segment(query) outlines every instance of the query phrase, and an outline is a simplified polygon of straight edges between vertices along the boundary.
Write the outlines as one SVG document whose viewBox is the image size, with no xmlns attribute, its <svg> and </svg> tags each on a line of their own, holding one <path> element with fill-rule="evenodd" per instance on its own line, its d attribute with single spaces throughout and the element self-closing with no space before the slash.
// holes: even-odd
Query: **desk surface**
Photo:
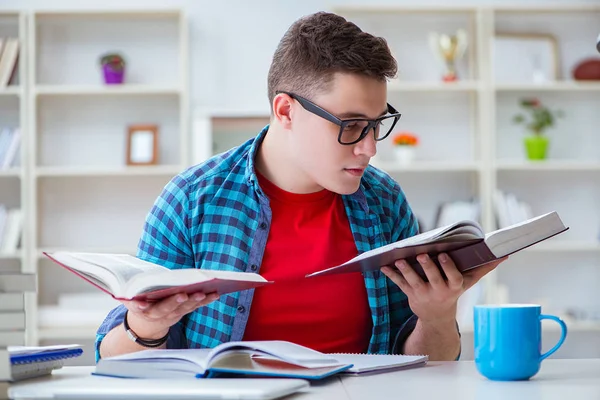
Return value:
<svg viewBox="0 0 600 400">
<path fill-rule="evenodd" d="M 513 382 L 498 382 L 490 381 L 478 374 L 474 363 L 469 361 L 449 362 L 430 362 L 427 366 L 418 368 L 366 376 L 337 376 L 324 381 L 313 383 L 308 391 L 289 396 L 293 400 L 339 399 L 354 400 L 388 398 L 436 398 L 468 400 L 473 399 L 495 400 L 511 398 L 525 398 L 529 400 L 546 399 L 600 399 L 600 359 L 556 360 L 545 360 L 539 373 L 529 381 Z M 51 398 L 52 388 L 64 385 L 74 386 L 82 384 L 88 385 L 92 384 L 105 385 L 107 381 L 115 378 L 98 377 L 89 375 L 93 367 L 66 367 L 57 371 L 50 377 L 20 382 L 10 388 L 13 399 Z M 141 380 L 126 380 L 133 385 L 141 385 Z"/>
</svg>

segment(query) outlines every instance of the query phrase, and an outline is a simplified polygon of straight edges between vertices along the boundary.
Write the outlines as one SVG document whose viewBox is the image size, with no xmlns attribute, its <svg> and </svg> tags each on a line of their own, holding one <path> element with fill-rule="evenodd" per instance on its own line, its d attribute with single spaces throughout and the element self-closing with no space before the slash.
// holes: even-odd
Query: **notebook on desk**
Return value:
<svg viewBox="0 0 600 400">
<path fill-rule="evenodd" d="M 81 346 L 76 344 L 70 345 L 46 346 L 36 346 L 32 347 L 22 346 L 8 346 L 8 352 L 10 357 L 11 367 L 11 375 L 12 381 L 17 381 L 41 376 L 49 374 L 54 370 L 63 367 L 65 360 L 80 356 L 83 352 Z"/>
<path fill-rule="evenodd" d="M 428 356 L 424 355 L 399 355 L 377 354 L 345 354 L 335 353 L 330 355 L 342 363 L 353 364 L 351 368 L 343 372 L 345 374 L 354 374 L 356 375 L 389 371 L 424 366 L 428 360 Z"/>
</svg>

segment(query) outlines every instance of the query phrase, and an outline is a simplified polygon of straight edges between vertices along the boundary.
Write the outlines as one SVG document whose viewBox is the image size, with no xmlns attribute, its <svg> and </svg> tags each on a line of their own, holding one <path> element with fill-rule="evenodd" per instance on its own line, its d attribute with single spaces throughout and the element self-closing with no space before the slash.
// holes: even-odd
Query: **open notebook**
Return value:
<svg viewBox="0 0 600 400">
<path fill-rule="evenodd" d="M 342 363 L 352 364 L 354 366 L 343 372 L 346 374 L 360 374 L 380 372 L 424 366 L 428 360 L 428 356 L 424 355 L 399 355 L 377 354 L 339 354 L 333 353 L 328 354 Z"/>
</svg>

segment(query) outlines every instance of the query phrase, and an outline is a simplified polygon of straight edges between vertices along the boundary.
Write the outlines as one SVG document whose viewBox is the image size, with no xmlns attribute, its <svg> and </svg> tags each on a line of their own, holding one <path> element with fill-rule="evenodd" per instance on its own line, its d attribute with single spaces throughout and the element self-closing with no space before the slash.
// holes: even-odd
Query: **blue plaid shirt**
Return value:
<svg viewBox="0 0 600 400">
<path fill-rule="evenodd" d="M 268 199 L 259 186 L 255 172 L 254 160 L 259 146 L 268 130 L 268 125 L 253 139 L 225 153 L 216 156 L 175 176 L 165 187 L 147 216 L 138 248 L 137 257 L 172 269 L 189 268 L 259 272 L 271 222 L 271 212 Z M 417 222 L 399 185 L 384 172 L 370 166 L 365 171 L 359 189 L 352 195 L 343 195 L 343 200 L 357 248 L 359 253 L 417 234 Z M 167 348 L 212 348 L 224 342 L 242 340 L 250 308 L 254 289 L 221 296 L 218 300 L 187 315 L 170 329 Z M 416 323 L 416 317 L 409 307 L 406 295 L 380 271 L 364 273 L 364 278 L 373 325 L 368 351 L 372 353 L 398 352 Z M 122 323 L 126 308 L 122 304 L 111 311 L 97 331 L 95 360 L 99 360 L 99 345 L 109 331 Z"/>
</svg>

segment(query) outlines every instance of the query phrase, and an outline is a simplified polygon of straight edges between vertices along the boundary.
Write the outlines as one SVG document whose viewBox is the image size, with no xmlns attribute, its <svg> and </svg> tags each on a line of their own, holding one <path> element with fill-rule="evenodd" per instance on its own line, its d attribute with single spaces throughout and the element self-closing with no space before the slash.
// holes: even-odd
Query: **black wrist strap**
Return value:
<svg viewBox="0 0 600 400">
<path fill-rule="evenodd" d="M 144 347 L 154 348 L 159 347 L 165 343 L 168 339 L 169 333 L 168 333 L 163 337 L 159 339 L 143 339 L 137 336 L 137 335 L 130 327 L 127 321 L 128 310 L 127 310 L 124 317 L 123 324 L 125 330 L 129 338 L 136 343 Z"/>
</svg>

